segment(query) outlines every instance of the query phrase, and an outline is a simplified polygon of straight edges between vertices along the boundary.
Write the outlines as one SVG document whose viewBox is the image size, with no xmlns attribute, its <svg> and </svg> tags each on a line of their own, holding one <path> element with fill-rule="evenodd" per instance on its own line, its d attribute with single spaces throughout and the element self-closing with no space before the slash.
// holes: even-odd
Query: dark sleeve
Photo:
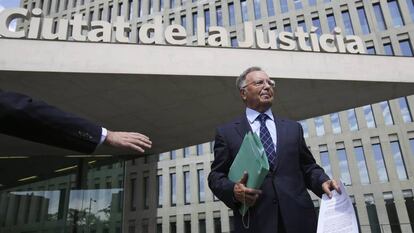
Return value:
<svg viewBox="0 0 414 233">
<path fill-rule="evenodd" d="M 208 183 L 210 188 L 215 196 L 225 203 L 229 208 L 234 209 L 238 207 L 234 197 L 233 191 L 235 183 L 228 179 L 228 174 L 232 161 L 231 155 L 229 153 L 229 149 L 225 137 L 221 133 L 219 129 L 217 129 L 215 138 L 214 151 L 214 160 L 211 166 L 211 171 L 208 177 Z"/>
<path fill-rule="evenodd" d="M 99 142 L 101 137 L 101 127 L 87 120 L 61 110 L 55 107 L 41 101 L 35 100 L 28 96 L 17 93 L 0 91 L 0 133 L 9 135 L 40 143 L 77 151 L 83 153 L 92 153 L 95 149 Z"/>
<path fill-rule="evenodd" d="M 303 131 L 302 127 L 298 122 L 299 128 L 299 145 L 301 168 L 304 175 L 305 182 L 308 189 L 312 190 L 317 196 L 321 197 L 323 193 L 322 187 L 322 183 L 330 179 L 326 174 L 323 169 L 316 162 L 308 147 L 307 146 L 305 141 L 303 137 Z"/>
</svg>

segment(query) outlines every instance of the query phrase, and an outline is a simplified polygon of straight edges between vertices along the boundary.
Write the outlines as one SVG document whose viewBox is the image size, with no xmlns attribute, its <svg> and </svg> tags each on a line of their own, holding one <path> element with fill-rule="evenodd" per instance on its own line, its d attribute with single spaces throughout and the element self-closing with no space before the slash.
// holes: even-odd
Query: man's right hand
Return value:
<svg viewBox="0 0 414 233">
<path fill-rule="evenodd" d="M 245 171 L 241 179 L 235 185 L 233 190 L 234 194 L 234 198 L 238 201 L 246 204 L 249 206 L 253 206 L 261 193 L 261 190 L 259 190 L 248 188 L 246 186 L 247 181 L 248 177 L 248 173 L 246 172 Z"/>
</svg>

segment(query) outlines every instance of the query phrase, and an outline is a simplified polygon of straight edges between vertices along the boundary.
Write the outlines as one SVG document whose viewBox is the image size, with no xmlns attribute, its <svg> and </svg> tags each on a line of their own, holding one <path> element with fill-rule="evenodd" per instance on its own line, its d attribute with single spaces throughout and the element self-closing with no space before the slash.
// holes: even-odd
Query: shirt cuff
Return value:
<svg viewBox="0 0 414 233">
<path fill-rule="evenodd" d="M 103 127 L 102 128 L 100 141 L 98 145 L 101 145 L 105 140 L 107 136 L 107 129 Z"/>
</svg>

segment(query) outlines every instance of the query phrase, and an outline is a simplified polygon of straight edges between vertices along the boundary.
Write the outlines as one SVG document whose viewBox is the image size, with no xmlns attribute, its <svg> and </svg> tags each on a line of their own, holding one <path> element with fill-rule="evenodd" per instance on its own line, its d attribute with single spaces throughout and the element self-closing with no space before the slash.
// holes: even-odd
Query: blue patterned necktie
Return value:
<svg viewBox="0 0 414 233">
<path fill-rule="evenodd" d="M 273 168 L 276 155 L 274 144 L 269 131 L 267 127 L 265 121 L 269 118 L 266 114 L 262 113 L 256 118 L 259 120 L 260 124 L 260 138 L 268 158 L 269 163 L 270 167 L 272 167 Z"/>
</svg>

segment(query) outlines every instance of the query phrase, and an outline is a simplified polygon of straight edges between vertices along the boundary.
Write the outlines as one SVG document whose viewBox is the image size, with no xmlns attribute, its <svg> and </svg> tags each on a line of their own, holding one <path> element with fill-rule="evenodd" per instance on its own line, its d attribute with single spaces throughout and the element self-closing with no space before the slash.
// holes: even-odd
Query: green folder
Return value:
<svg viewBox="0 0 414 233">
<path fill-rule="evenodd" d="M 269 171 L 269 165 L 267 157 L 265 151 L 261 142 L 259 138 L 256 133 L 249 132 L 245 136 L 241 146 L 231 166 L 229 171 L 228 178 L 234 182 L 238 182 L 242 177 L 246 170 L 248 174 L 248 178 L 247 182 L 246 187 L 251 188 L 257 189 L 261 187 L 265 178 Z M 248 205 L 242 204 L 239 210 L 242 215 L 244 216 L 248 209 Z"/>
</svg>

